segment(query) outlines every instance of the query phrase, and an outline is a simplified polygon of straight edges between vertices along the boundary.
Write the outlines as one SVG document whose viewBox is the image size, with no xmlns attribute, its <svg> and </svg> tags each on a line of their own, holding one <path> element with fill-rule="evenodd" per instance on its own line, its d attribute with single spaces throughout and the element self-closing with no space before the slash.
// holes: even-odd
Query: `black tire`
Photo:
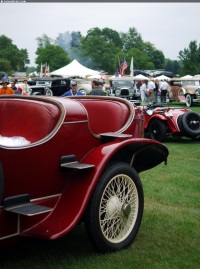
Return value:
<svg viewBox="0 0 200 269">
<path fill-rule="evenodd" d="M 32 95 L 42 95 L 41 92 L 33 92 Z"/>
<path fill-rule="evenodd" d="M 178 121 L 178 125 L 181 132 L 184 136 L 192 138 L 193 137 L 198 137 L 200 134 L 200 114 L 197 113 L 193 111 L 189 111 L 179 116 Z"/>
<path fill-rule="evenodd" d="M 165 141 L 167 132 L 166 123 L 164 121 L 157 119 L 153 119 L 150 124 L 149 126 L 149 130 L 150 138 L 161 142 Z"/>
<path fill-rule="evenodd" d="M 53 96 L 53 93 L 51 89 L 45 89 L 44 91 L 44 95 L 49 96 Z"/>
<path fill-rule="evenodd" d="M 135 170 L 128 164 L 121 162 L 116 162 L 107 167 L 101 177 L 95 189 L 87 208 L 85 216 L 85 226 L 89 239 L 96 250 L 102 252 L 109 252 L 123 249 L 129 246 L 133 241 L 137 234 L 141 224 L 144 206 L 144 198 L 142 185 L 139 177 Z"/>
<path fill-rule="evenodd" d="M 189 107 L 193 106 L 193 96 L 189 94 L 187 94 L 185 98 L 186 98 L 186 106 Z"/>
</svg>

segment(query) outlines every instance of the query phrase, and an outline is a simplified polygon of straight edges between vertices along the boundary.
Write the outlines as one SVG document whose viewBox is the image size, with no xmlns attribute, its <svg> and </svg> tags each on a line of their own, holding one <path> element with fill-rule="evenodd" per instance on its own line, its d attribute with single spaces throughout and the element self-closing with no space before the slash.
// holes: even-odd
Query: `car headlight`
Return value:
<svg viewBox="0 0 200 269">
<path fill-rule="evenodd" d="M 130 89 L 132 90 L 129 90 L 129 95 L 132 97 L 134 94 L 134 90 Z"/>
<path fill-rule="evenodd" d="M 115 93 L 116 96 L 120 96 L 121 92 L 121 90 L 116 90 Z"/>
<path fill-rule="evenodd" d="M 198 97 L 200 94 L 200 88 L 198 88 L 195 92 L 195 93 Z"/>
<path fill-rule="evenodd" d="M 168 117 L 172 117 L 173 115 L 173 113 L 169 110 L 170 111 L 166 111 L 164 114 Z"/>
<path fill-rule="evenodd" d="M 179 92 L 179 95 L 184 96 L 185 94 L 185 89 L 183 88 L 181 88 Z"/>
<path fill-rule="evenodd" d="M 27 92 L 30 96 L 32 94 L 32 90 L 33 89 L 29 88 L 28 87 Z"/>
</svg>

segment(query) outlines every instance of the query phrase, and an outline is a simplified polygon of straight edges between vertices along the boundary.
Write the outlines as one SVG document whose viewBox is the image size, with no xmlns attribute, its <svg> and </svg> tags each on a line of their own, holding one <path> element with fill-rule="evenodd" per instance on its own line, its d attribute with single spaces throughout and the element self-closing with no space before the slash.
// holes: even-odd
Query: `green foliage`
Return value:
<svg viewBox="0 0 200 269">
<path fill-rule="evenodd" d="M 119 48 L 115 46 L 114 42 L 113 41 L 113 36 L 116 37 L 115 32 L 110 31 L 109 32 L 107 28 L 102 30 L 98 28 L 94 28 L 90 30 L 89 30 L 86 36 L 81 38 L 81 44 L 82 44 L 81 48 L 83 51 L 83 55 L 91 60 L 90 67 L 90 68 L 97 69 L 103 69 L 107 71 L 109 73 L 114 73 L 116 70 L 116 65 L 115 56 L 119 50 Z M 109 33 L 109 35 L 105 37 L 106 33 Z"/>
<path fill-rule="evenodd" d="M 123 50 L 130 50 L 132 48 L 136 48 L 142 50 L 143 50 L 143 45 L 144 43 L 141 36 L 133 26 L 131 29 L 130 27 L 127 33 L 122 33 L 120 34 L 123 44 Z"/>
<path fill-rule="evenodd" d="M 181 71 L 182 74 L 188 74 L 192 75 L 199 74 L 200 72 L 200 43 L 198 46 L 197 41 L 191 41 L 188 48 L 185 48 L 179 52 L 179 57 L 182 62 L 182 66 Z"/>
<path fill-rule="evenodd" d="M 0 68 L 9 73 L 9 72 L 11 69 L 17 71 L 24 71 L 26 70 L 26 66 L 25 65 L 29 63 L 28 54 L 27 49 L 18 49 L 17 46 L 12 43 L 12 40 L 4 35 L 1 35 L 0 38 Z"/>
<path fill-rule="evenodd" d="M 38 55 L 38 57 L 36 59 L 36 64 L 38 65 L 37 69 L 39 72 L 41 63 L 45 64 L 46 63 L 50 66 L 51 70 L 55 70 L 60 68 L 70 63 L 70 59 L 68 58 L 67 54 L 60 46 L 48 44 L 44 47 L 38 47 L 37 52 L 36 50 L 36 55 Z"/>
<path fill-rule="evenodd" d="M 42 37 L 38 37 L 36 38 L 38 45 L 39 48 L 44 48 L 48 45 L 53 44 L 56 42 L 51 38 L 46 35 L 46 34 L 43 34 Z"/>
</svg>

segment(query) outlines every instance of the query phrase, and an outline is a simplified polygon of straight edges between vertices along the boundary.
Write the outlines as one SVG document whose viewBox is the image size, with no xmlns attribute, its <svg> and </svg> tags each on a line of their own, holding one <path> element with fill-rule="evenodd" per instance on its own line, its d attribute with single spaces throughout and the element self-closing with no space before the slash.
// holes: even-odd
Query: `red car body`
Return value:
<svg viewBox="0 0 200 269">
<path fill-rule="evenodd" d="M 198 139 L 200 135 L 200 115 L 197 113 L 189 109 L 183 108 L 167 107 L 155 105 L 145 106 L 139 108 L 144 112 L 145 124 L 145 132 L 149 134 L 151 139 L 154 139 L 161 142 L 165 141 L 165 140 L 168 135 L 180 138 L 184 136 L 193 139 Z"/>
<path fill-rule="evenodd" d="M 143 195 L 137 173 L 154 167 L 167 159 L 168 151 L 166 147 L 159 142 L 143 138 L 144 132 L 144 119 L 142 111 L 128 101 L 120 98 L 100 97 L 87 97 L 83 96 L 62 98 L 58 97 L 30 96 L 0 96 L 0 135 L 4 138 L 25 138 L 28 144 L 5 145 L 0 143 L 0 245 L 10 239 L 24 236 L 51 239 L 59 238 L 65 235 L 70 231 L 82 220 L 86 220 L 88 233 L 94 246 L 101 251 L 109 251 L 121 249 L 130 245 L 137 233 L 141 222 L 143 209 Z M 112 179 L 124 195 L 125 203 L 121 198 L 121 194 L 110 195 L 106 202 L 107 215 L 111 216 L 117 207 L 118 212 L 123 211 L 123 215 L 132 222 L 131 217 L 131 210 L 135 205 L 138 213 L 135 217 L 131 230 L 117 240 L 103 233 L 104 228 L 99 222 L 98 209 L 101 205 L 103 193 L 107 190 L 107 186 L 110 182 L 109 173 L 113 174 Z M 122 183 L 118 184 L 124 177 L 129 190 L 132 194 L 132 187 L 136 189 L 134 196 L 138 197 L 136 205 L 128 200 L 132 196 L 125 191 Z M 133 173 L 135 176 L 133 187 L 130 179 Z M 91 235 L 91 228 L 94 228 L 94 234 Z M 128 175 L 121 178 L 121 174 Z M 99 233 L 99 238 L 94 237 Z M 95 230 L 99 224 L 99 230 Z M 115 186 L 113 192 L 117 191 Z M 99 194 L 101 187 L 103 191 Z M 98 201 L 94 200 L 99 196 Z M 114 180 L 119 177 L 118 181 Z"/>
</svg>

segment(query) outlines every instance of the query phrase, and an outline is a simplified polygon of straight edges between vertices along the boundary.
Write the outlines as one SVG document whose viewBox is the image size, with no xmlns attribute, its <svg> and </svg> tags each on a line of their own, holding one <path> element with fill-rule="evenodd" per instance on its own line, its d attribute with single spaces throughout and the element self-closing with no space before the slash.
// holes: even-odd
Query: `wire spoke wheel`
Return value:
<svg viewBox="0 0 200 269">
<path fill-rule="evenodd" d="M 107 239 L 111 242 L 117 243 L 123 241 L 130 233 L 135 223 L 137 217 L 138 211 L 138 195 L 136 187 L 134 183 L 131 178 L 125 175 L 118 175 L 112 179 L 107 186 L 103 194 L 100 205 L 100 224 L 102 232 Z"/>
<path fill-rule="evenodd" d="M 95 248 L 100 251 L 105 252 L 119 250 L 128 247 L 133 241 L 140 227 L 143 213 L 144 201 L 142 185 L 138 175 L 134 169 L 128 164 L 121 162 L 116 162 L 107 168 L 102 175 L 96 187 L 86 211 L 85 220 L 85 225 L 88 236 Z"/>
</svg>

